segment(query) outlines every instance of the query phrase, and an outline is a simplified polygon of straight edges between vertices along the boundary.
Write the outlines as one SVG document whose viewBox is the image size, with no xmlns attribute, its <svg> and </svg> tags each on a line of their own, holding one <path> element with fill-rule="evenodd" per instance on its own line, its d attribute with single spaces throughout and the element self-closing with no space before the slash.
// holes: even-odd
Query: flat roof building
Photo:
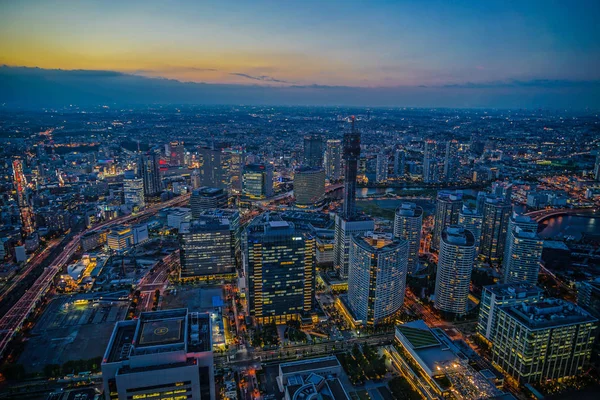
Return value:
<svg viewBox="0 0 600 400">
<path fill-rule="evenodd" d="M 186 309 L 168 310 L 142 313 L 139 319 L 117 322 L 107 348 L 101 365 L 104 388 L 104 398 L 108 400 L 121 399 L 142 399 L 146 398 L 165 399 L 192 399 L 215 400 L 215 395 L 210 318 L 208 313 L 191 313 Z"/>
</svg>

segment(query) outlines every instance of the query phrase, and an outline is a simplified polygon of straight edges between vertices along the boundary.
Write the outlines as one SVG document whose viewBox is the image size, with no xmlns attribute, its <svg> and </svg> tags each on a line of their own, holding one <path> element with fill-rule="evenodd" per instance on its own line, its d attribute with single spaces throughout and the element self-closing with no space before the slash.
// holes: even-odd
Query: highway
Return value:
<svg viewBox="0 0 600 400">
<path fill-rule="evenodd" d="M 55 277 L 78 249 L 81 237 L 86 233 L 96 231 L 147 217 L 157 212 L 161 209 L 181 205 L 188 202 L 190 195 L 186 194 L 153 206 L 135 215 L 128 215 L 104 222 L 90 229 L 73 236 L 61 252 L 44 271 L 38 278 L 32 286 L 4 316 L 0 320 L 0 357 L 3 355 L 10 341 L 18 330 L 22 327 L 25 320 L 34 310 L 40 299 L 45 295 L 52 285 Z"/>
<path fill-rule="evenodd" d="M 589 212 L 593 210 L 592 208 L 580 208 L 576 209 L 553 209 L 533 211 L 525 214 L 533 219 L 538 222 L 540 222 L 548 218 L 555 216 L 576 214 L 584 212 Z"/>
</svg>

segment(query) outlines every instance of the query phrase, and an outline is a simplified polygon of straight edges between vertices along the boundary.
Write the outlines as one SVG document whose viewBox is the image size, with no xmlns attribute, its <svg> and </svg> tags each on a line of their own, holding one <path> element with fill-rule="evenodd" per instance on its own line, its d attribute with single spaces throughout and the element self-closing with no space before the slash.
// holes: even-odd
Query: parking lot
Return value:
<svg viewBox="0 0 600 400">
<path fill-rule="evenodd" d="M 31 337 L 27 342 L 24 350 L 19 359 L 19 363 L 23 364 L 27 372 L 41 372 L 46 364 L 62 364 L 70 360 L 89 359 L 102 356 L 107 345 L 116 322 L 125 318 L 128 305 L 127 301 L 117 302 L 104 304 L 100 303 L 93 303 L 75 304 L 73 300 L 77 297 L 60 297 L 51 302 L 31 332 Z"/>
</svg>

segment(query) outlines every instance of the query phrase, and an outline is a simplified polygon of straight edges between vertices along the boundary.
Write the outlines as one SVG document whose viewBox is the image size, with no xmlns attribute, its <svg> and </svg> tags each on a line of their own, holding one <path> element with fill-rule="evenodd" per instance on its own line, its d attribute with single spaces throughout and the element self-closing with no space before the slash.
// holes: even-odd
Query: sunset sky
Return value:
<svg viewBox="0 0 600 400">
<path fill-rule="evenodd" d="M 0 1 L 0 65 L 38 67 L 52 69 L 110 70 L 151 77 L 158 77 L 197 82 L 273 85 L 315 85 L 375 87 L 460 85 L 467 83 L 481 84 L 496 82 L 543 80 L 593 81 L 600 80 L 600 1 L 352 1 L 79 1 L 19 1 Z"/>
</svg>

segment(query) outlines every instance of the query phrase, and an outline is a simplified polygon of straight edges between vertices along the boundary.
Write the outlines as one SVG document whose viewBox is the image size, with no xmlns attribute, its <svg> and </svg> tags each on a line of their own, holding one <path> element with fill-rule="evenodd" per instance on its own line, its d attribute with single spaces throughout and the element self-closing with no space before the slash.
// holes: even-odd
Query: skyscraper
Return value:
<svg viewBox="0 0 600 400">
<path fill-rule="evenodd" d="M 406 154 L 405 150 L 401 149 L 397 149 L 394 154 L 394 168 L 393 172 L 395 177 L 403 177 L 405 173 L 406 167 Z"/>
<path fill-rule="evenodd" d="M 450 225 L 443 230 L 441 237 L 435 288 L 435 308 L 441 311 L 456 314 L 463 314 L 467 312 L 469 290 L 475 250 L 475 243 L 473 235 L 471 232 L 458 225 Z"/>
<path fill-rule="evenodd" d="M 335 217 L 334 252 L 334 266 L 342 279 L 348 278 L 349 261 L 349 257 L 351 238 L 353 234 L 363 233 L 374 230 L 374 221 L 366 216 L 357 215 L 355 204 L 356 184 L 358 161 L 360 154 L 360 133 L 355 128 L 355 120 L 352 116 L 352 121 L 351 130 L 344 133 L 344 145 L 343 154 L 345 162 L 344 201 L 342 214 Z"/>
<path fill-rule="evenodd" d="M 269 164 L 249 164 L 244 167 L 243 174 L 243 179 L 242 194 L 252 199 L 264 199 L 273 196 L 273 167 Z"/>
<path fill-rule="evenodd" d="M 394 236 L 400 238 L 407 240 L 409 248 L 408 255 L 408 273 L 411 274 L 417 271 L 422 226 L 423 208 L 413 203 L 403 203 L 396 209 L 394 223 Z"/>
<path fill-rule="evenodd" d="M 446 143 L 446 147 L 444 163 L 444 178 L 446 182 L 455 182 L 457 179 L 458 168 L 459 164 L 458 155 L 458 140 L 451 140 Z"/>
<path fill-rule="evenodd" d="M 503 257 L 504 253 L 506 238 L 508 227 L 508 223 L 511 211 L 511 204 L 506 202 L 504 197 L 491 195 L 486 197 L 484 205 L 483 215 L 482 234 L 480 250 L 480 255 L 486 260 L 493 262 L 497 262 Z"/>
<path fill-rule="evenodd" d="M 304 138 L 303 159 L 303 165 L 308 167 L 312 167 L 323 168 L 323 158 L 324 154 L 323 143 L 323 136 L 318 134 L 314 134 L 310 135 L 306 135 Z"/>
<path fill-rule="evenodd" d="M 127 171 L 132 173 L 126 175 L 123 181 L 123 186 L 124 204 L 132 208 L 138 207 L 139 208 L 143 208 L 145 205 L 144 192 L 144 188 L 143 179 L 136 177 L 133 171 Z"/>
<path fill-rule="evenodd" d="M 232 224 L 227 217 L 221 218 L 209 215 L 201 216 L 190 222 L 182 224 L 179 232 L 180 246 L 180 259 L 181 263 L 180 278 L 185 279 L 193 278 L 218 279 L 235 274 L 235 261 L 234 238 L 232 234 Z"/>
<path fill-rule="evenodd" d="M 294 193 L 296 205 L 300 207 L 305 207 L 316 206 L 323 201 L 325 194 L 325 173 L 322 168 L 310 167 L 300 167 L 295 171 L 294 180 Z"/>
<path fill-rule="evenodd" d="M 314 255 L 315 239 L 308 234 L 296 231 L 294 224 L 282 220 L 278 214 L 264 213 L 252 221 L 248 226 L 244 234 L 244 267 L 247 279 L 249 312 L 256 324 L 262 324 L 270 322 L 284 323 L 288 320 L 299 318 L 311 311 L 313 302 L 315 265 Z"/>
<path fill-rule="evenodd" d="M 162 186 L 159 168 L 159 156 L 154 152 L 153 151 L 140 155 L 139 166 L 140 174 L 143 181 L 144 191 L 144 195 L 148 197 L 157 196 L 162 191 Z"/>
<path fill-rule="evenodd" d="M 369 232 L 364 234 L 353 235 L 350 253 L 350 268 L 348 282 L 348 302 L 357 320 L 368 326 L 376 325 L 382 322 L 387 322 L 401 310 L 404 300 L 408 258 L 408 241 L 400 238 L 395 238 L 390 234 Z"/>
<path fill-rule="evenodd" d="M 342 156 L 341 141 L 336 139 L 327 140 L 326 146 L 325 159 L 324 163 L 325 165 L 325 170 L 327 178 L 331 181 L 336 181 L 342 178 L 342 163 L 341 165 Z"/>
<path fill-rule="evenodd" d="M 376 183 L 383 183 L 387 182 L 388 176 L 388 158 L 386 154 L 382 152 L 377 155 L 376 164 Z"/>
<path fill-rule="evenodd" d="M 230 166 L 231 160 L 231 153 L 225 151 L 224 147 L 225 145 L 214 144 L 210 147 L 203 147 L 198 150 L 199 160 L 201 165 L 200 170 L 201 182 L 202 186 L 214 187 L 221 189 L 230 190 L 231 186 Z"/>
<path fill-rule="evenodd" d="M 562 379 L 583 373 L 585 365 L 590 359 L 598 325 L 598 320 L 576 305 L 560 299 L 546 299 L 535 303 L 500 307 L 497 318 L 497 325 L 492 348 L 492 361 L 499 366 L 509 375 L 521 383 L 540 383 L 550 379 Z"/>
<path fill-rule="evenodd" d="M 462 226 L 473 233 L 475 242 L 475 258 L 479 254 L 480 248 L 482 226 L 483 222 L 483 218 L 482 214 L 478 213 L 476 209 L 463 205 L 458 218 L 458 225 Z"/>
<path fill-rule="evenodd" d="M 439 245 L 442 232 L 446 226 L 457 224 L 460 211 L 462 209 L 463 193 L 460 191 L 439 191 L 437 195 L 433 234 L 431 246 L 432 250 L 439 250 Z"/>
<path fill-rule="evenodd" d="M 594 178 L 596 181 L 600 181 L 600 150 L 597 150 L 597 153 L 595 161 L 594 170 Z"/>
<path fill-rule="evenodd" d="M 426 140 L 424 144 L 423 161 L 423 183 L 433 183 L 437 181 L 437 168 L 436 149 L 437 143 L 433 140 Z"/>
<path fill-rule="evenodd" d="M 185 166 L 185 150 L 184 146 L 182 142 L 174 141 L 169 144 L 170 153 L 169 156 L 170 165 L 175 166 Z"/>
<path fill-rule="evenodd" d="M 343 150 L 343 155 L 345 163 L 344 180 L 344 193 L 343 216 L 346 220 L 350 220 L 356 213 L 355 207 L 356 185 L 357 171 L 361 148 L 360 147 L 360 132 L 355 129 L 355 120 L 353 116 L 352 121 L 351 130 L 344 133 Z"/>
<path fill-rule="evenodd" d="M 505 283 L 516 283 L 525 282 L 533 285 L 537 283 L 540 266 L 540 261 L 543 248 L 543 241 L 537 234 L 537 230 L 522 228 L 518 225 L 509 231 L 507 235 L 505 256 L 503 260 L 504 280 Z"/>
</svg>

